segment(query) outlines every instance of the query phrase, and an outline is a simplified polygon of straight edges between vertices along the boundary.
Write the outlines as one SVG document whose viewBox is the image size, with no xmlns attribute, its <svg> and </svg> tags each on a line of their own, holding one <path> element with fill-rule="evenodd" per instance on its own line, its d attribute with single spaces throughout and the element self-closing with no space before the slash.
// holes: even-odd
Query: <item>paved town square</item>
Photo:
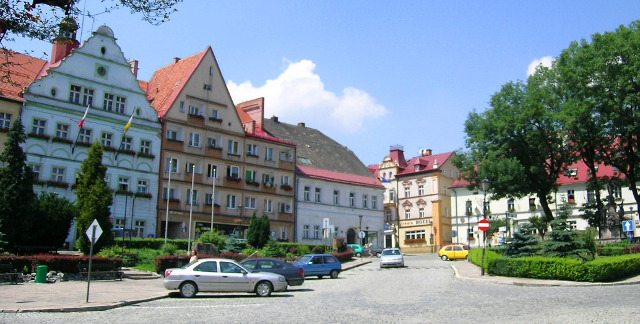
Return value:
<svg viewBox="0 0 640 324">
<path fill-rule="evenodd" d="M 345 271 L 335 280 L 310 278 L 301 286 L 268 298 L 259 298 L 251 294 L 200 294 L 191 299 L 184 299 L 172 294 L 167 298 L 101 311 L 73 312 L 58 312 L 0 313 L 0 323 L 208 323 L 212 322 L 239 323 L 259 321 L 263 323 L 301 322 L 320 323 L 493 323 L 497 322 L 512 323 L 634 323 L 640 314 L 636 305 L 638 285 L 607 285 L 521 286 L 510 284 L 510 280 L 466 280 L 456 277 L 451 264 L 460 266 L 467 261 L 446 262 L 439 260 L 435 254 L 406 255 L 406 267 L 400 268 L 380 269 L 378 259 L 372 258 L 370 263 Z M 61 299 L 66 294 L 60 292 Z"/>
</svg>

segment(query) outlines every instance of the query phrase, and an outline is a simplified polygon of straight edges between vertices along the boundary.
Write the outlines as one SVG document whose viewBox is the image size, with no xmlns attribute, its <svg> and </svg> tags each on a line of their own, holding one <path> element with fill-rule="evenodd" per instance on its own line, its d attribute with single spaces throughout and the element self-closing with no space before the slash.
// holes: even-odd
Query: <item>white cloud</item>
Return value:
<svg viewBox="0 0 640 324">
<path fill-rule="evenodd" d="M 340 131 L 344 133 L 354 133 L 366 128 L 367 120 L 378 118 L 385 115 L 388 111 L 384 106 L 377 104 L 371 95 L 362 90 L 351 87 L 343 88 L 341 95 L 326 90 L 320 76 L 314 73 L 315 63 L 309 60 L 302 60 L 298 62 L 284 61 L 287 65 L 285 69 L 276 79 L 267 80 L 262 86 L 254 86 L 251 82 L 247 81 L 237 84 L 231 80 L 227 82 L 227 86 L 235 103 L 239 103 L 261 97 L 265 97 L 265 117 L 278 116 L 282 122 L 295 124 L 299 122 L 305 122 L 308 126 L 316 128 L 322 131 L 331 130 Z"/>
<path fill-rule="evenodd" d="M 541 65 L 545 67 L 551 67 L 554 60 L 552 56 L 546 56 L 538 59 L 534 59 L 528 66 L 527 72 L 527 76 L 530 76 L 534 74 L 536 69 L 539 65 Z"/>
</svg>

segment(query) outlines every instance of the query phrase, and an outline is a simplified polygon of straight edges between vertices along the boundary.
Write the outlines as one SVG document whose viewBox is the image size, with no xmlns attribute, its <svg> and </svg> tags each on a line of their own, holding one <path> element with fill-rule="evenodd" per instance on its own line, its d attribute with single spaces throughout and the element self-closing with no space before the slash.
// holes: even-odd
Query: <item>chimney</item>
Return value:
<svg viewBox="0 0 640 324">
<path fill-rule="evenodd" d="M 279 122 L 278 117 L 277 116 L 273 116 L 272 115 L 271 120 L 277 123 Z"/>
<path fill-rule="evenodd" d="M 131 70 L 136 78 L 137 78 L 137 75 L 139 67 L 139 62 L 137 60 L 133 60 L 130 62 L 129 63 L 131 67 Z"/>
<path fill-rule="evenodd" d="M 432 154 L 432 149 L 424 149 L 420 150 L 420 155 L 424 157 L 427 156 L 431 156 Z"/>
<path fill-rule="evenodd" d="M 178 63 L 181 59 L 182 58 L 176 57 L 174 57 L 174 64 Z"/>
<path fill-rule="evenodd" d="M 303 122 L 299 122 L 298 125 L 300 127 L 306 127 L 305 123 Z"/>
<path fill-rule="evenodd" d="M 66 57 L 71 54 L 72 50 L 79 47 L 79 43 L 76 39 L 76 33 L 78 26 L 74 19 L 70 17 L 65 17 L 59 25 L 59 32 L 58 36 L 54 39 L 52 52 L 51 59 L 51 63 L 56 63 L 60 61 Z"/>
</svg>

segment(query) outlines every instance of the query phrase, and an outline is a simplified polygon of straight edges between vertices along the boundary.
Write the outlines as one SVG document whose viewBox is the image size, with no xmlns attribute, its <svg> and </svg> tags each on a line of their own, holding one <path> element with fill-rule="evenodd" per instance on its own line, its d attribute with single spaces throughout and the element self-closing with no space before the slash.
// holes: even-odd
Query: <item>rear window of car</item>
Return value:
<svg viewBox="0 0 640 324">
<path fill-rule="evenodd" d="M 324 258 L 324 262 L 327 263 L 336 263 L 337 261 L 334 257 L 326 256 Z"/>
<path fill-rule="evenodd" d="M 309 256 L 303 256 L 299 258 L 296 262 L 303 263 L 308 263 L 310 261 L 311 257 Z"/>
</svg>

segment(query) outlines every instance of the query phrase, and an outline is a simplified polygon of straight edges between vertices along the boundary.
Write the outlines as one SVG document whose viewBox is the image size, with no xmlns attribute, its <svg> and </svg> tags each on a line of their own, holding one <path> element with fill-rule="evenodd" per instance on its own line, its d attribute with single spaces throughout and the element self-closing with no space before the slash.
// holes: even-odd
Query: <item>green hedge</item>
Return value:
<svg viewBox="0 0 640 324">
<path fill-rule="evenodd" d="M 47 265 L 49 271 L 53 271 L 65 273 L 78 273 L 79 271 L 78 265 L 80 264 L 89 262 L 89 256 L 70 256 L 45 254 L 43 255 L 21 256 L 9 255 L 4 255 L 0 256 L 0 264 L 12 264 L 18 271 L 23 272 L 26 267 L 28 273 L 36 272 L 37 265 Z M 92 263 L 114 263 L 119 267 L 123 267 L 123 260 L 120 258 L 110 258 L 93 256 Z"/>
<path fill-rule="evenodd" d="M 565 280 L 583 282 L 609 282 L 622 280 L 635 275 L 640 275 L 640 254 L 632 254 L 610 257 L 599 257 L 593 261 L 585 262 L 568 258 L 549 258 L 540 256 L 517 258 L 509 258 L 503 257 L 495 251 L 487 249 L 485 257 L 485 273 L 502 276 L 554 280 Z M 475 249 L 470 251 L 470 261 L 479 266 L 481 263 L 482 249 Z"/>
</svg>

